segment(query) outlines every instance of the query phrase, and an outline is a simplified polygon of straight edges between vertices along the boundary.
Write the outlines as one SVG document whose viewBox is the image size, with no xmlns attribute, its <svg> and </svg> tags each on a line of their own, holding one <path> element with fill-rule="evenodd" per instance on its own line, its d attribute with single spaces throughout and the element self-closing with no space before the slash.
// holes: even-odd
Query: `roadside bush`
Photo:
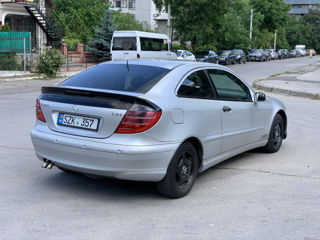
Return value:
<svg viewBox="0 0 320 240">
<path fill-rule="evenodd" d="M 7 23 L 5 24 L 0 28 L 0 32 L 11 32 L 9 25 Z"/>
<path fill-rule="evenodd" d="M 212 50 L 216 52 L 217 50 L 215 46 L 210 44 L 205 45 L 199 46 L 195 48 L 195 51 L 204 50 Z"/>
<path fill-rule="evenodd" d="M 182 49 L 181 46 L 182 45 L 176 44 L 172 44 L 172 49 L 170 49 L 175 51 L 181 49 Z"/>
<path fill-rule="evenodd" d="M 47 48 L 44 53 L 40 55 L 36 65 L 36 68 L 39 73 L 43 73 L 50 77 L 51 77 L 55 76 L 58 71 L 59 71 L 63 64 L 64 63 L 62 55 L 61 55 L 59 50 L 50 48 Z"/>
<path fill-rule="evenodd" d="M 0 53 L 0 70 L 19 70 L 18 67 L 19 67 L 16 58 L 16 54 L 14 53 Z"/>
</svg>

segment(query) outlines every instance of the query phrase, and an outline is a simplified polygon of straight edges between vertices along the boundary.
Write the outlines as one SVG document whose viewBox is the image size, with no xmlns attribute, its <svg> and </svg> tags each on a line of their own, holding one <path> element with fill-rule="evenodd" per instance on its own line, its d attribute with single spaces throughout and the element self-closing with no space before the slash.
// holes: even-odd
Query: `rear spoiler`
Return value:
<svg viewBox="0 0 320 240">
<path fill-rule="evenodd" d="M 72 88 L 62 87 L 42 87 L 41 90 L 42 94 L 40 97 L 41 100 L 53 101 L 67 103 L 71 104 L 92 106 L 101 107 L 113 108 L 124 109 L 129 109 L 134 103 L 148 106 L 158 111 L 160 108 L 156 105 L 148 100 L 144 99 L 134 96 L 128 95 L 109 92 L 103 92 L 91 90 L 76 89 Z"/>
</svg>

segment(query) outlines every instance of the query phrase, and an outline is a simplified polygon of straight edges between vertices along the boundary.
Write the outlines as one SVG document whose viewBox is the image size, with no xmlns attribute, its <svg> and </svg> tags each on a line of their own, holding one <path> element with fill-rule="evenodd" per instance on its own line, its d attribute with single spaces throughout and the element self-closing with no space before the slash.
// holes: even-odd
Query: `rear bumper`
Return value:
<svg viewBox="0 0 320 240">
<path fill-rule="evenodd" d="M 62 136 L 41 132 L 34 129 L 31 132 L 31 137 L 37 157 L 42 161 L 45 159 L 52 161 L 56 166 L 82 173 L 128 180 L 143 181 L 151 181 L 156 182 L 161 180 L 166 174 L 167 169 L 172 157 L 179 145 L 178 143 L 163 144 L 143 146 L 139 145 L 124 145 L 104 143 L 87 140 L 76 141 L 72 138 L 67 136 Z"/>
</svg>

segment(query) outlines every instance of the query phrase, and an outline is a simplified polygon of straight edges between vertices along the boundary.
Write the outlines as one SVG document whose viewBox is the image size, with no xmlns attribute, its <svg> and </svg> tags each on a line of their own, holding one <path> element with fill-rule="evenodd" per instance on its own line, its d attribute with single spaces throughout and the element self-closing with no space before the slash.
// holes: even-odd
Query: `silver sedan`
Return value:
<svg viewBox="0 0 320 240">
<path fill-rule="evenodd" d="M 48 168 L 55 166 L 62 170 L 82 173 L 86 175 L 102 176 L 130 180 L 155 182 L 160 193 L 171 198 L 179 198 L 189 193 L 198 174 L 226 159 L 251 149 L 258 148 L 270 153 L 277 152 L 286 136 L 287 119 L 284 106 L 280 101 L 255 91 L 230 69 L 216 64 L 166 61 L 121 61 L 100 64 L 69 78 L 53 87 L 42 87 L 42 93 L 36 101 L 36 124 L 30 133 L 37 157 L 43 162 L 43 167 Z"/>
</svg>

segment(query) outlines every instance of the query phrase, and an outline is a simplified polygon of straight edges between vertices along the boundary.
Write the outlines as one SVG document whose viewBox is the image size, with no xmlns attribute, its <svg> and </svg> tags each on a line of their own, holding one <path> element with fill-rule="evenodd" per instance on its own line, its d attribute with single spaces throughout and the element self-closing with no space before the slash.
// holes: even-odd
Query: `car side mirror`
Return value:
<svg viewBox="0 0 320 240">
<path fill-rule="evenodd" d="M 255 95 L 255 102 L 261 102 L 266 100 L 266 94 L 262 92 L 256 92 Z"/>
<path fill-rule="evenodd" d="M 185 54 L 183 54 L 182 57 L 185 58 L 188 56 Z"/>
</svg>

